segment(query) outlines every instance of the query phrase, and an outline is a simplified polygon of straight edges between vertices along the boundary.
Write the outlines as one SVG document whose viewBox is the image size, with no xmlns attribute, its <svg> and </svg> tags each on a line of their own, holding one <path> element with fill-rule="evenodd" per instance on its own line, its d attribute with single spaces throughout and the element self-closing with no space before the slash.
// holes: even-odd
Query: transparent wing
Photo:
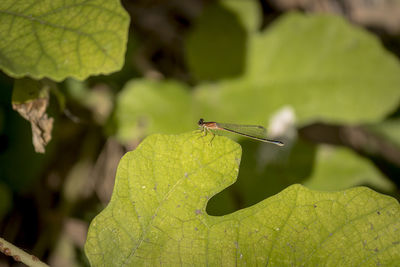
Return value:
<svg viewBox="0 0 400 267">
<path fill-rule="evenodd" d="M 240 134 L 257 138 L 265 139 L 267 136 L 267 132 L 265 128 L 261 126 L 257 125 L 241 125 L 237 124 L 221 123 L 217 123 L 217 126 L 226 130 Z"/>
</svg>

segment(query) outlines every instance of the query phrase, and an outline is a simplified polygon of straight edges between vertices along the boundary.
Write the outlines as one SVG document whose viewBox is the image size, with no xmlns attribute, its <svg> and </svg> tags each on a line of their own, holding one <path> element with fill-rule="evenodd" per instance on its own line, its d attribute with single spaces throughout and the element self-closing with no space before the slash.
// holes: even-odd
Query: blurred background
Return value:
<svg viewBox="0 0 400 267">
<path fill-rule="evenodd" d="M 123 0 L 122 4 L 131 17 L 131 22 L 124 69 L 110 75 L 92 77 L 84 81 L 68 79 L 57 85 L 57 90 L 51 93 L 48 113 L 54 120 L 52 136 L 44 154 L 36 153 L 33 147 L 31 124 L 12 109 L 11 99 L 14 80 L 0 71 L 0 236 L 53 266 L 88 266 L 83 248 L 89 223 L 108 203 L 112 193 L 117 165 L 124 153 L 134 149 L 148 135 L 154 133 L 180 133 L 197 129 L 198 118 L 223 122 L 264 125 L 269 131 L 269 137 L 285 141 L 286 146 L 282 148 L 243 139 L 236 139 L 244 147 L 238 181 L 210 200 L 207 210 L 212 215 L 222 215 L 253 205 L 297 182 L 316 190 L 334 191 L 362 185 L 399 199 L 400 169 L 400 17 L 400 1 L 341 0 L 235 0 L 225 1 L 203 0 Z M 22 265 L 0 253 L 0 266 Z"/>
</svg>

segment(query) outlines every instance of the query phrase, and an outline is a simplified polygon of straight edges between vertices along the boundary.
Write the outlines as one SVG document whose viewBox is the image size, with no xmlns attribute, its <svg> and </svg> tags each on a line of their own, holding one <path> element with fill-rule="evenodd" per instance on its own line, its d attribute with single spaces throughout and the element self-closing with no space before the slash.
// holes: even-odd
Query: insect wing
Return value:
<svg viewBox="0 0 400 267">
<path fill-rule="evenodd" d="M 264 139 L 267 137 L 267 132 L 265 128 L 261 126 L 257 125 L 243 125 L 224 123 L 217 123 L 217 126 L 226 130 L 232 132 L 248 136 Z"/>
</svg>

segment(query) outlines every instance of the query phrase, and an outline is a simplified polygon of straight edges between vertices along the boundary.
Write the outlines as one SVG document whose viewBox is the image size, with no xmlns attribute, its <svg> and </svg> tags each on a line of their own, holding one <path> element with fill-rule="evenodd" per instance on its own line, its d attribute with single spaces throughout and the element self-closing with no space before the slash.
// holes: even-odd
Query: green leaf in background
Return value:
<svg viewBox="0 0 400 267">
<path fill-rule="evenodd" d="M 201 138 L 201 133 L 188 133 L 180 135 L 154 135 L 146 139 L 135 151 L 127 153 L 120 162 L 117 173 L 115 186 L 110 205 L 92 221 L 85 246 L 85 251 L 92 266 L 129 266 L 156 265 L 181 266 L 264 265 L 279 266 L 288 265 L 317 266 L 352 266 L 393 265 L 400 261 L 400 239 L 397 232 L 400 226 L 400 207 L 396 200 L 363 187 L 332 193 L 311 191 L 299 185 L 292 186 L 280 193 L 249 208 L 224 216 L 209 216 L 205 211 L 208 199 L 234 182 L 238 172 L 241 150 L 239 145 L 226 138 L 217 136 L 212 140 L 211 134 Z"/>
<path fill-rule="evenodd" d="M 118 130 L 117 135 L 122 142 L 127 142 L 135 138 L 140 138 L 146 135 L 150 132 L 159 132 L 178 133 L 196 127 L 196 121 L 192 121 L 193 105 L 187 86 L 175 81 L 155 81 L 144 79 L 137 80 L 133 80 L 127 84 L 118 96 L 117 101 L 118 104 L 115 111 L 114 122 Z"/>
<path fill-rule="evenodd" d="M 245 121 L 249 118 L 255 121 L 266 121 L 273 112 L 286 105 L 293 107 L 300 123 L 318 120 L 355 123 L 375 121 L 382 118 L 397 107 L 400 97 L 400 64 L 394 56 L 385 51 L 377 38 L 363 30 L 355 27 L 338 17 L 323 15 L 311 16 L 294 13 L 284 16 L 262 33 L 250 35 L 249 41 L 246 73 L 241 79 L 226 81 L 215 84 L 197 87 L 199 106 L 204 108 L 205 116 L 218 120 L 226 120 L 231 117 L 239 121 Z M 214 118 L 216 113 L 218 118 Z"/>
<path fill-rule="evenodd" d="M 244 1 L 240 0 L 224 0 L 219 3 L 225 8 L 235 13 L 244 28 L 250 33 L 255 32 L 260 28 L 262 20 L 262 10 L 259 1 L 255 0 Z"/>
<path fill-rule="evenodd" d="M 21 77 L 27 75 L 38 79 L 46 77 L 59 81 L 71 76 L 80 79 L 86 79 L 89 75 L 110 73 L 118 70 L 123 66 L 129 21 L 128 15 L 122 7 L 119 0 L 80 0 L 76 1 L 70 0 L 47 0 L 43 1 L 33 0 L 28 1 L 4 0 L 0 2 L 0 67 L 4 72 L 13 77 Z"/>
<path fill-rule="evenodd" d="M 152 105 L 144 106 L 139 111 L 147 116 L 146 121 L 139 121 L 138 117 L 126 103 L 133 102 L 138 103 L 147 102 L 145 94 L 138 95 L 123 92 L 132 90 L 130 82 L 125 87 L 117 103 L 116 117 L 132 117 L 128 120 L 118 120 L 117 135 L 127 137 L 125 127 L 137 127 L 150 121 L 152 125 L 158 125 L 158 131 L 168 133 L 177 133 L 172 126 L 177 119 L 176 114 L 185 115 L 179 119 L 183 130 L 190 130 L 199 117 L 214 121 L 265 125 L 273 113 L 285 106 L 293 107 L 300 124 L 318 120 L 346 123 L 376 122 L 397 107 L 400 97 L 400 66 L 395 57 L 386 52 L 375 37 L 361 29 L 355 27 L 337 17 L 322 15 L 311 16 L 293 13 L 281 17 L 274 25 L 263 32 L 249 35 L 250 41 L 246 70 L 246 75 L 240 78 L 198 85 L 192 92 L 179 92 L 176 98 L 172 95 L 168 98 L 164 98 L 163 82 L 153 83 L 146 89 L 152 91 L 152 97 L 166 99 L 164 106 L 173 106 L 174 113 L 163 112 L 162 116 L 154 113 Z M 142 134 L 154 133 L 155 128 L 148 128 Z M 193 102 L 192 110 L 187 107 L 186 101 Z M 133 81 L 145 85 L 146 81 Z M 176 83 L 177 88 L 187 88 Z"/>
<path fill-rule="evenodd" d="M 253 33 L 257 31 L 261 24 L 261 15 L 259 4 L 256 0 L 250 0 L 246 1 L 238 0 L 226 0 L 207 4 L 199 18 L 195 21 L 195 25 L 189 34 L 185 44 L 185 50 L 188 63 L 191 72 L 197 80 L 214 80 L 237 76 L 243 73 L 245 68 L 246 54 L 249 33 Z"/>
<path fill-rule="evenodd" d="M 245 59 L 247 39 L 247 32 L 240 22 L 238 17 L 233 12 L 223 6 L 218 2 L 211 4 L 207 5 L 201 16 L 196 22 L 194 28 L 186 40 L 186 56 L 190 70 L 197 80 L 215 80 L 224 78 L 237 76 L 243 73 L 245 65 Z"/>
<path fill-rule="evenodd" d="M 393 190 L 394 185 L 378 170 L 365 159 L 357 155 L 353 152 L 345 148 L 340 148 L 323 146 L 318 149 L 318 154 L 314 170 L 311 176 L 304 183 L 304 185 L 312 189 L 333 191 L 340 190 L 359 185 L 365 185 L 386 192 Z"/>
</svg>

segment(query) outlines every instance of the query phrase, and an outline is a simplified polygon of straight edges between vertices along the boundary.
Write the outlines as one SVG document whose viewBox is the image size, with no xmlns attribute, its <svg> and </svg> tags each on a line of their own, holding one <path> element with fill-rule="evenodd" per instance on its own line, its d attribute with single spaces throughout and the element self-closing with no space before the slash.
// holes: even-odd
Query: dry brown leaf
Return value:
<svg viewBox="0 0 400 267">
<path fill-rule="evenodd" d="M 32 131 L 32 138 L 34 147 L 36 152 L 41 153 L 45 153 L 45 147 L 51 139 L 51 135 L 53 126 L 54 119 L 48 116 L 46 112 L 47 107 L 49 99 L 47 98 L 38 98 L 28 102 L 17 104 L 13 104 L 13 109 L 15 110 L 23 117 L 31 123 Z"/>
</svg>

